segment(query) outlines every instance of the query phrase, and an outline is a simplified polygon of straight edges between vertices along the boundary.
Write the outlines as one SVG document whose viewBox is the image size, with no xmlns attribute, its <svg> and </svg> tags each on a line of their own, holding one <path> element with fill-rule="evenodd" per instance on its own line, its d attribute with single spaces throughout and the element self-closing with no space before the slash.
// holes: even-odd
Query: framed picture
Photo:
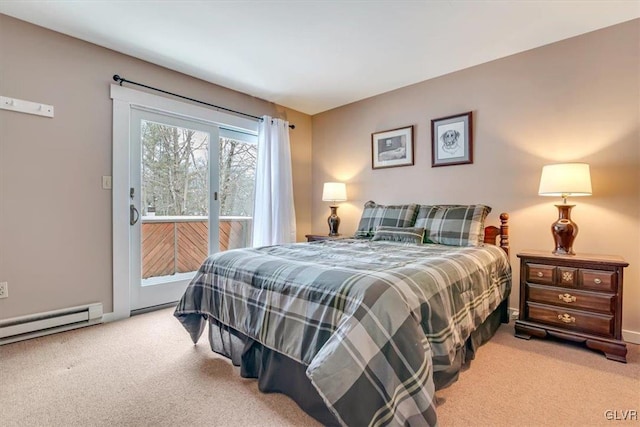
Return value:
<svg viewBox="0 0 640 427">
<path fill-rule="evenodd" d="M 431 120 L 432 146 L 432 167 L 466 164 L 473 163 L 472 112 Z"/>
<path fill-rule="evenodd" d="M 374 133 L 372 133 L 372 168 L 375 169 L 413 165 L 414 163 L 414 153 L 413 126 L 409 126 L 401 128 Z"/>
</svg>

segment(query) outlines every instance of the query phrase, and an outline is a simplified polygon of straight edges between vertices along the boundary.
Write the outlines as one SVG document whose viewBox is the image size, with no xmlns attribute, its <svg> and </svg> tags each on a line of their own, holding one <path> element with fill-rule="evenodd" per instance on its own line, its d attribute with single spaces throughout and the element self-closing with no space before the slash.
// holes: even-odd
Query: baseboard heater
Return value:
<svg viewBox="0 0 640 427">
<path fill-rule="evenodd" d="M 18 317 L 4 320 L 0 320 L 0 345 L 78 328 L 96 324 L 102 323 L 103 311 L 102 303 L 91 304 Z"/>
</svg>

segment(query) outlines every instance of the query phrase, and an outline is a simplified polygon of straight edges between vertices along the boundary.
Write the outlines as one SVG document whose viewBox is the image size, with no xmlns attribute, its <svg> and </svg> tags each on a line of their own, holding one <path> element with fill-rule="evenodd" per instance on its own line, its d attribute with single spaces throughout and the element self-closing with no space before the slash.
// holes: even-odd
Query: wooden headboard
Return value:
<svg viewBox="0 0 640 427">
<path fill-rule="evenodd" d="M 499 246 L 509 255 L 509 228 L 508 224 L 509 214 L 507 213 L 500 213 L 500 220 L 501 224 L 499 228 L 495 226 L 489 226 L 485 227 L 484 243 L 495 245 L 498 245 L 497 238 L 500 238 L 499 242 Z"/>
</svg>

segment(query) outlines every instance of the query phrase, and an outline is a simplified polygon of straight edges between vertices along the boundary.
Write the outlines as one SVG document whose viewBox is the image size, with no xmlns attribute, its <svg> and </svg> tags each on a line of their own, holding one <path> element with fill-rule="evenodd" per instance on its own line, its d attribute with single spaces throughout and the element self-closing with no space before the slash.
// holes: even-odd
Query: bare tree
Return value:
<svg viewBox="0 0 640 427">
<path fill-rule="evenodd" d="M 154 207 L 157 215 L 207 215 L 209 203 L 208 175 L 209 171 L 208 157 L 209 139 L 208 133 L 143 121 L 142 132 L 143 151 L 142 155 L 144 187 L 142 196 L 145 208 Z M 220 184 L 220 216 L 252 216 L 257 148 L 255 144 L 228 138 L 220 138 L 219 162 Z"/>
<path fill-rule="evenodd" d="M 254 144 L 227 138 L 220 138 L 220 184 L 221 202 L 220 215 L 252 216 L 255 184 L 255 173 L 257 157 L 257 146 Z"/>
<path fill-rule="evenodd" d="M 143 193 L 144 207 L 153 206 L 159 215 L 206 215 L 208 204 L 201 203 L 202 196 L 206 196 L 207 188 L 199 185 L 192 185 L 194 181 L 202 181 L 203 169 L 207 169 L 206 158 L 206 151 L 208 147 L 208 134 L 201 132 L 173 126 L 168 126 L 150 122 L 143 122 L 142 133 L 143 150 L 142 155 L 144 184 Z M 205 157 L 205 163 L 199 161 L 199 157 Z"/>
</svg>

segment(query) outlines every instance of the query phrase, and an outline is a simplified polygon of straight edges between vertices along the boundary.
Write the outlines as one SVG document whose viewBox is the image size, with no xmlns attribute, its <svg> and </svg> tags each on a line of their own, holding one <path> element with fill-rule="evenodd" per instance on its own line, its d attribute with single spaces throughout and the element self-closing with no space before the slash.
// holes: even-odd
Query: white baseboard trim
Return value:
<svg viewBox="0 0 640 427">
<path fill-rule="evenodd" d="M 624 330 L 623 328 L 622 332 L 623 340 L 626 342 L 634 344 L 640 344 L 640 332 L 629 330 Z"/>
<path fill-rule="evenodd" d="M 125 319 L 131 316 L 127 315 L 119 315 L 118 313 L 114 312 L 109 312 L 111 313 L 107 313 L 103 314 L 103 323 L 106 323 L 124 319 Z"/>
</svg>

